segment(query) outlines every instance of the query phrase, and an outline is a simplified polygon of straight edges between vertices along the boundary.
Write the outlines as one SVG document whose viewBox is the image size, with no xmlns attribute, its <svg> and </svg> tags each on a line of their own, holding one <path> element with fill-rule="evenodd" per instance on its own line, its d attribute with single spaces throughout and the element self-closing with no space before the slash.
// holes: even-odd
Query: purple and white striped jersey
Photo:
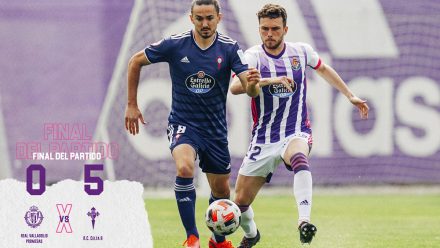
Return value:
<svg viewBox="0 0 440 248">
<path fill-rule="evenodd" d="M 262 144 L 275 143 L 295 133 L 311 133 L 310 123 L 308 119 L 306 100 L 307 82 L 305 73 L 307 65 L 316 70 L 321 65 L 321 61 L 318 55 L 311 46 L 305 43 L 295 43 L 285 42 L 283 51 L 277 56 L 270 55 L 264 49 L 263 45 L 254 46 L 248 49 L 245 53 L 246 60 L 250 67 L 257 68 L 260 72 L 262 78 L 269 78 L 273 77 L 286 76 L 295 80 L 292 86 L 293 92 L 289 92 L 282 84 L 275 84 L 262 87 L 259 95 L 252 99 L 252 114 L 253 120 L 252 143 Z"/>
</svg>

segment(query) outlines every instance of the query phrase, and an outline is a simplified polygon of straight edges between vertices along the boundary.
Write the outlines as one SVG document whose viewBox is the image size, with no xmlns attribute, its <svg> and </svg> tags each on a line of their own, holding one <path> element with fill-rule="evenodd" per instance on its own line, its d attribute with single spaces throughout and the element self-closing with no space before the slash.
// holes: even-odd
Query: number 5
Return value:
<svg viewBox="0 0 440 248">
<path fill-rule="evenodd" d="M 103 171 L 103 164 L 85 164 L 84 167 L 84 184 L 85 182 L 84 188 L 85 192 L 90 195 L 99 195 L 103 192 L 104 188 L 103 180 L 99 177 L 95 177 L 91 176 L 91 171 Z M 90 184 L 91 184 L 95 182 L 97 186 L 96 189 L 92 189 Z"/>
</svg>

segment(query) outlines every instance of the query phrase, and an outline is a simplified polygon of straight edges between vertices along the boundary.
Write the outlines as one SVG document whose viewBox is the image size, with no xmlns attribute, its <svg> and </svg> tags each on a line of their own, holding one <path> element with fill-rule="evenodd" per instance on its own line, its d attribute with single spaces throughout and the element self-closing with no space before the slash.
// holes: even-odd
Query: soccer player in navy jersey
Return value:
<svg viewBox="0 0 440 248">
<path fill-rule="evenodd" d="M 174 187 L 177 204 L 181 219 L 187 235 L 183 246 L 194 248 L 200 248 L 199 235 L 196 227 L 195 216 L 195 208 L 196 194 L 193 182 L 196 157 L 201 161 L 199 165 L 206 175 L 211 189 L 210 203 L 218 199 L 229 198 L 230 194 L 229 184 L 230 166 L 230 156 L 228 148 L 226 114 L 226 98 L 229 87 L 231 70 L 238 75 L 243 88 L 249 89 L 248 95 L 256 96 L 256 88 L 260 75 L 256 69 L 249 69 L 244 62 L 244 55 L 236 41 L 216 31 L 217 25 L 222 17 L 218 0 L 192 0 L 190 19 L 194 26 L 192 30 L 171 36 L 149 46 L 134 55 L 130 60 L 128 70 L 128 100 L 125 116 L 126 129 L 135 136 L 139 131 L 139 120 L 145 125 L 143 117 L 137 105 L 137 90 L 141 68 L 152 63 L 165 62 L 169 64 L 172 83 L 172 104 L 167 133 L 173 158 L 175 162 L 177 171 Z M 226 248 L 233 247 L 230 241 L 226 241 L 224 236 L 212 235 L 209 241 L 209 248 Z"/>
<path fill-rule="evenodd" d="M 253 86 L 258 93 L 251 101 L 253 121 L 252 138 L 249 149 L 240 169 L 235 188 L 235 201 L 242 211 L 242 220 L 241 225 L 245 234 L 238 248 L 246 248 L 253 247 L 260 239 L 260 234 L 253 219 L 254 213 L 250 205 L 263 185 L 271 179 L 272 174 L 278 165 L 283 161 L 288 170 L 294 172 L 294 193 L 298 210 L 298 227 L 301 243 L 310 243 L 318 229 L 310 221 L 312 201 L 312 178 L 309 168 L 308 156 L 312 145 L 312 134 L 306 106 L 306 92 L 307 88 L 305 71 L 307 66 L 313 69 L 330 84 L 347 97 L 349 101 L 359 109 L 362 118 L 368 118 L 368 107 L 365 101 L 355 96 L 336 72 L 328 65 L 322 62 L 318 55 L 309 44 L 284 42 L 284 37 L 288 30 L 286 25 L 287 17 L 285 9 L 279 5 L 267 4 L 257 13 L 259 24 L 259 31 L 263 44 L 257 45 L 248 49 L 245 54 L 245 58 L 250 67 L 255 67 L 261 73 L 261 80 Z M 245 92 L 244 87 L 235 79 L 231 85 L 231 93 L 240 94 Z"/>
</svg>

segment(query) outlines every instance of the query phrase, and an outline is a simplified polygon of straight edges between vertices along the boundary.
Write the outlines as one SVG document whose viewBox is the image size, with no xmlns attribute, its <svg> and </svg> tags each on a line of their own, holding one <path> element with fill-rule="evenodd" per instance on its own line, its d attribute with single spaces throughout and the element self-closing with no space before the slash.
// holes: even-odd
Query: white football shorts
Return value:
<svg viewBox="0 0 440 248">
<path fill-rule="evenodd" d="M 284 162 L 282 158 L 287 148 L 289 143 L 294 139 L 298 139 L 302 140 L 311 147 L 312 139 L 311 134 L 300 132 L 302 133 L 295 133 L 276 143 L 262 144 L 251 143 L 247 153 L 245 157 L 239 170 L 239 175 L 250 176 L 255 176 L 266 177 L 269 181 L 271 175 L 275 170 L 281 162 Z"/>
</svg>

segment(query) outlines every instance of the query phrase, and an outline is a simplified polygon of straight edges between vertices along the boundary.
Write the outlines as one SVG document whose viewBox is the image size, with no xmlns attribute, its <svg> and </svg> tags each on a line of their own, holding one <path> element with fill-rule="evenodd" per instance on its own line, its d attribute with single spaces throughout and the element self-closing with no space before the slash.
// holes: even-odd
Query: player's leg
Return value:
<svg viewBox="0 0 440 248">
<path fill-rule="evenodd" d="M 247 176 L 239 174 L 236 182 L 235 191 L 235 196 L 234 201 L 239 207 L 242 213 L 241 226 L 245 234 L 238 248 L 249 248 L 255 245 L 260 239 L 260 235 L 254 220 L 254 213 L 251 205 L 262 186 L 266 183 L 266 178 L 258 176 Z"/>
<path fill-rule="evenodd" d="M 178 210 L 187 235 L 187 239 L 193 238 L 192 235 L 199 239 L 198 229 L 197 231 L 195 217 L 195 210 L 196 194 L 193 182 L 195 166 L 194 164 L 196 157 L 196 151 L 190 144 L 180 144 L 173 149 L 172 154 L 176 166 L 177 174 L 174 187 Z"/>
<path fill-rule="evenodd" d="M 209 200 L 209 204 L 210 204 L 215 201 L 221 199 L 229 199 L 230 197 L 230 193 L 229 180 L 230 174 L 220 174 L 206 173 L 207 178 L 211 189 L 211 192 Z M 217 243 L 221 243 L 225 242 L 225 236 L 222 236 L 213 234 L 211 238 L 212 238 L 213 241 Z"/>
<path fill-rule="evenodd" d="M 189 129 L 182 125 L 170 124 L 167 131 L 170 144 L 170 148 L 176 167 L 176 177 L 174 187 L 176 200 L 181 220 L 187 234 L 187 238 L 184 244 L 185 244 L 187 248 L 199 248 L 199 236 L 195 219 L 195 210 L 196 194 L 193 182 L 195 167 L 195 162 L 199 148 L 196 144 L 197 139 L 193 132 Z"/>
<path fill-rule="evenodd" d="M 229 180 L 231 168 L 230 163 L 230 156 L 228 146 L 228 142 L 225 140 L 215 140 L 203 139 L 203 151 L 199 153 L 200 163 L 199 165 L 207 176 L 211 191 L 211 195 L 209 201 L 210 205 L 214 201 L 220 199 L 229 199 L 230 195 L 230 191 Z M 209 241 L 209 248 L 233 248 L 231 241 L 226 241 L 225 236 L 221 236 L 212 234 L 212 236 Z"/>
<path fill-rule="evenodd" d="M 303 141 L 305 140 L 296 138 L 290 141 L 286 150 L 284 154 L 283 159 L 289 167 L 291 168 L 287 167 L 295 173 L 294 178 L 294 192 L 295 196 L 298 206 L 299 215 L 298 224 L 304 221 L 310 222 L 311 207 L 312 201 L 312 177 L 309 168 L 308 160 L 309 148 L 308 144 Z"/>
<path fill-rule="evenodd" d="M 279 144 L 251 144 L 247 155 L 243 160 L 236 183 L 235 190 L 235 201 L 240 208 L 242 215 L 241 226 L 245 233 L 238 248 L 244 248 L 253 247 L 260 239 L 260 234 L 254 220 L 254 213 L 251 205 L 259 191 L 265 183 L 270 181 L 273 171 L 279 163 L 281 159 L 277 151 Z"/>
<path fill-rule="evenodd" d="M 289 143 L 283 155 L 283 160 L 285 161 L 286 167 L 294 172 L 294 184 L 293 188 L 298 210 L 298 227 L 300 231 L 300 239 L 302 243 L 310 243 L 316 232 L 316 227 L 312 224 L 310 224 L 310 220 L 312 203 L 312 176 L 309 167 L 308 156 L 311 144 L 308 143 L 308 139 L 298 138 L 294 138 Z"/>
<path fill-rule="evenodd" d="M 230 191 L 229 180 L 230 174 L 220 174 L 206 173 L 207 178 L 211 189 L 211 197 L 209 198 L 213 198 L 210 203 L 211 203 L 216 200 L 221 199 L 229 199 L 230 195 Z"/>
</svg>

